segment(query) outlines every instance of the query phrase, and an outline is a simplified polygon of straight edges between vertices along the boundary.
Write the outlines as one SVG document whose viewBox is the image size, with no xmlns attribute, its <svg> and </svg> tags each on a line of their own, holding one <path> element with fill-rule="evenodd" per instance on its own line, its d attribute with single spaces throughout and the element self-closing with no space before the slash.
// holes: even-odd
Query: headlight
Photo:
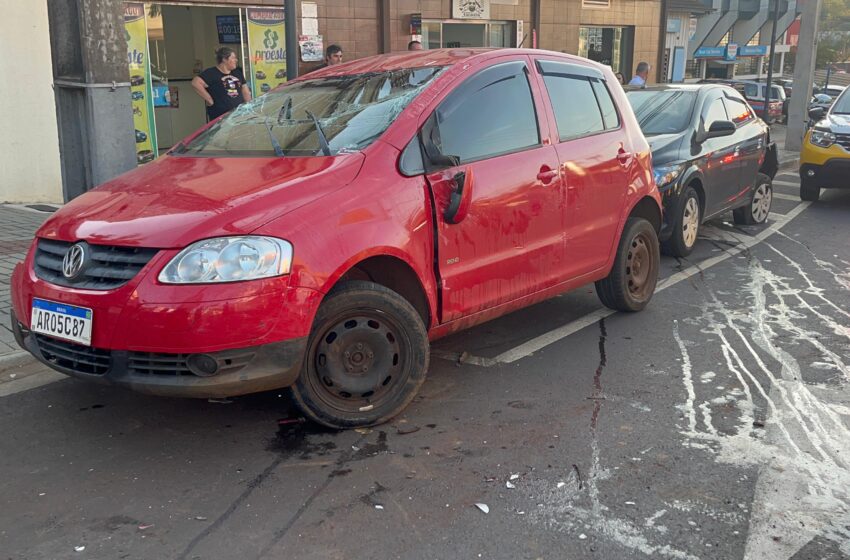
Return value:
<svg viewBox="0 0 850 560">
<path fill-rule="evenodd" d="M 813 129 L 810 136 L 810 142 L 817 146 L 827 148 L 834 144 L 837 137 L 830 130 Z"/>
<path fill-rule="evenodd" d="M 682 172 L 684 168 L 684 164 L 669 164 L 654 167 L 653 170 L 655 180 L 658 187 L 660 188 L 674 182 Z"/>
<path fill-rule="evenodd" d="M 169 262 L 160 273 L 158 278 L 160 282 L 168 284 L 187 284 L 233 282 L 280 276 L 289 273 L 293 254 L 292 246 L 289 242 L 271 237 L 252 236 L 214 238 L 197 242 L 184 249 Z"/>
</svg>

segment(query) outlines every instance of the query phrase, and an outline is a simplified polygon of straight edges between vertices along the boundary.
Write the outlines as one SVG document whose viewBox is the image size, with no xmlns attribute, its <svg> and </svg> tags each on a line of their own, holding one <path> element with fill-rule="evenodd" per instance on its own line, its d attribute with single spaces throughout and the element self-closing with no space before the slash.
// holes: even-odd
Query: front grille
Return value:
<svg viewBox="0 0 850 560">
<path fill-rule="evenodd" d="M 138 352 L 130 352 L 128 359 L 128 369 L 131 374 L 181 376 L 194 375 L 186 364 L 190 354 L 169 354 Z M 216 375 L 231 373 L 240 369 L 249 363 L 254 356 L 255 352 L 240 350 L 217 352 L 210 354 L 219 362 L 219 368 Z"/>
<path fill-rule="evenodd" d="M 846 150 L 850 152 L 850 134 L 843 133 L 841 134 L 836 134 L 836 143 Z"/>
<path fill-rule="evenodd" d="M 43 239 L 39 239 L 36 250 L 34 266 L 37 277 L 57 285 L 84 289 L 105 290 L 118 288 L 133 278 L 152 258 L 157 253 L 157 249 L 97 245 L 80 242 L 84 247 L 86 255 L 82 272 L 76 277 L 69 279 L 62 274 L 63 259 L 73 243 Z"/>
<path fill-rule="evenodd" d="M 96 375 L 103 375 L 111 368 L 111 351 L 84 346 L 34 333 L 37 343 L 43 357 L 48 361 L 60 368 L 77 372 Z"/>
</svg>

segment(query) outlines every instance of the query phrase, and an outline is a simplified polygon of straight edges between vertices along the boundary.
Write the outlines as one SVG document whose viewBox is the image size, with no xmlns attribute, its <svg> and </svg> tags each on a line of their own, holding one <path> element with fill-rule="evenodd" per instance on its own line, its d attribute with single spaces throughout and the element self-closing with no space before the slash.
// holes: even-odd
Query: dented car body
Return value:
<svg viewBox="0 0 850 560">
<path fill-rule="evenodd" d="M 14 269 L 12 325 L 19 343 L 45 364 L 74 377 L 166 396 L 223 397 L 290 386 L 295 403 L 314 421 L 342 428 L 379 423 L 398 413 L 413 399 L 428 369 L 429 341 L 594 281 L 603 303 L 617 309 L 640 310 L 650 301 L 658 274 L 660 199 L 653 180 L 649 147 L 611 70 L 577 57 L 537 50 L 441 50 L 372 57 L 325 69 L 286 84 L 215 121 L 154 162 L 111 181 L 70 202 L 42 226 L 24 262 Z"/>
</svg>

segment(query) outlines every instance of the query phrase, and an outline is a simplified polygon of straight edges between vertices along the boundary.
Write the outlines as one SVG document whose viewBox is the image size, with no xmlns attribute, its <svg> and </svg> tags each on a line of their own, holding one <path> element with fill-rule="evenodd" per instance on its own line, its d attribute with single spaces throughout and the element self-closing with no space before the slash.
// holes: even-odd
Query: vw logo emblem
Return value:
<svg viewBox="0 0 850 560">
<path fill-rule="evenodd" d="M 62 268 L 63 276 L 68 279 L 73 279 L 79 274 L 83 267 L 86 255 L 83 245 L 79 244 L 75 244 L 68 250 L 63 259 Z"/>
</svg>

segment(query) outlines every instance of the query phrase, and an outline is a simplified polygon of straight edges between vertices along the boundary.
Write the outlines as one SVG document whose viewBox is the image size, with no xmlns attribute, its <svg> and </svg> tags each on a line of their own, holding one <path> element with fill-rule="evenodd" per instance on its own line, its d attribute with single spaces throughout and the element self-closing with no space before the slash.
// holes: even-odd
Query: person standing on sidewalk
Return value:
<svg viewBox="0 0 850 560">
<path fill-rule="evenodd" d="M 635 74 L 628 84 L 630 86 L 645 87 L 650 69 L 649 63 L 643 61 L 638 63 L 637 68 L 636 66 Z"/>
<path fill-rule="evenodd" d="M 251 94 L 242 71 L 238 66 L 238 59 L 234 50 L 227 47 L 222 47 L 216 50 L 216 66 L 208 68 L 192 79 L 192 86 L 201 98 L 205 101 L 208 121 L 212 120 L 232 110 L 240 104 L 251 100 Z"/>
</svg>

